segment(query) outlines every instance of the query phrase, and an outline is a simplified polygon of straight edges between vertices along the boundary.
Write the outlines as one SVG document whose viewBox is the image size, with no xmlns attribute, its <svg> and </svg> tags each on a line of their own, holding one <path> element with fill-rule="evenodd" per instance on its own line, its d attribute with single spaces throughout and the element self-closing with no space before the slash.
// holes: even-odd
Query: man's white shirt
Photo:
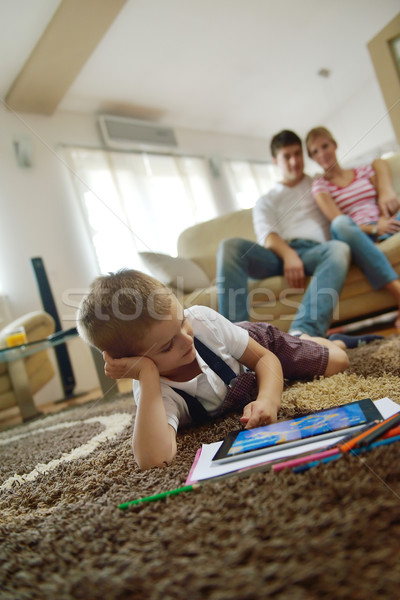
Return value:
<svg viewBox="0 0 400 600">
<path fill-rule="evenodd" d="M 276 184 L 270 191 L 258 200 L 253 210 L 253 221 L 258 243 L 263 246 L 268 235 L 273 232 L 277 234 L 283 239 L 288 242 L 294 239 L 306 239 L 322 243 L 330 240 L 330 226 L 329 222 L 319 209 L 313 197 L 311 190 L 312 180 L 311 176 L 305 175 L 299 184 L 291 188 L 281 183 Z"/>
</svg>

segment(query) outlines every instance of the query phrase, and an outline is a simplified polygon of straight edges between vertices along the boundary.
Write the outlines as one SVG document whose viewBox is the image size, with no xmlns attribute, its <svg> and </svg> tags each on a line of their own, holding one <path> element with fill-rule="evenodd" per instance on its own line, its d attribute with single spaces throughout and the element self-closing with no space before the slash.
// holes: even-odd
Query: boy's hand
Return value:
<svg viewBox="0 0 400 600">
<path fill-rule="evenodd" d="M 272 423 L 277 421 L 277 409 L 270 403 L 260 400 L 256 400 L 246 405 L 244 408 L 243 414 L 240 421 L 245 427 L 245 429 L 249 429 Z"/>
<path fill-rule="evenodd" d="M 105 350 L 103 356 L 105 363 L 104 371 L 106 375 L 114 379 L 132 378 L 139 380 L 141 375 L 145 370 L 154 369 L 157 374 L 158 374 L 157 368 L 152 360 L 144 356 L 128 357 L 117 359 L 112 358 Z"/>
</svg>

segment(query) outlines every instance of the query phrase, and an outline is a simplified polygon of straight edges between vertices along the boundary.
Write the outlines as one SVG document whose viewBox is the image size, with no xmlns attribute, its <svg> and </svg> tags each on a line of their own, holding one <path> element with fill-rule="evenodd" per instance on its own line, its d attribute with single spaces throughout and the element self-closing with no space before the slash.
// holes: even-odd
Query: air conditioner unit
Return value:
<svg viewBox="0 0 400 600">
<path fill-rule="evenodd" d="M 177 143 L 174 132 L 171 128 L 144 121 L 122 117 L 106 115 L 101 115 L 99 118 L 99 124 L 101 132 L 105 145 L 110 148 L 122 150 L 136 149 L 140 148 L 145 149 L 165 147 L 176 147 Z"/>
</svg>

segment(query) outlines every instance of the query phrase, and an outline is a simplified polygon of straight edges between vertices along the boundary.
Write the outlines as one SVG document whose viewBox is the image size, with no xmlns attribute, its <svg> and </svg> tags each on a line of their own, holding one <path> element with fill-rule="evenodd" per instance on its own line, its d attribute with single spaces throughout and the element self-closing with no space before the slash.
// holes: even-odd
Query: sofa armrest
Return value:
<svg viewBox="0 0 400 600">
<path fill-rule="evenodd" d="M 0 331 L 0 345 L 5 347 L 7 336 L 13 331 L 19 327 L 24 327 L 27 337 L 28 342 L 37 341 L 45 338 L 55 331 L 55 321 L 51 315 L 43 311 L 35 311 L 30 313 L 23 315 L 7 325 L 7 326 Z"/>
<path fill-rule="evenodd" d="M 398 197 L 400 198 L 400 153 L 395 153 L 395 154 L 385 159 L 389 165 L 391 171 L 392 179 L 392 184 L 395 190 Z"/>
</svg>

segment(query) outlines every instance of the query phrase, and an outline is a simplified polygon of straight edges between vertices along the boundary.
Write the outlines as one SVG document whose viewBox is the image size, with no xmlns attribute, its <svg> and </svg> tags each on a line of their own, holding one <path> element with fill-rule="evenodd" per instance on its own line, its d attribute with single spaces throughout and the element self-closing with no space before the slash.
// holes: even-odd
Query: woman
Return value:
<svg viewBox="0 0 400 600">
<path fill-rule="evenodd" d="M 311 130 L 306 137 L 306 143 L 309 156 L 324 170 L 324 175 L 315 179 L 312 186 L 312 191 L 318 206 L 331 223 L 331 238 L 346 242 L 351 247 L 353 260 L 362 270 L 374 290 L 385 288 L 393 295 L 400 311 L 400 283 L 398 275 L 376 243 L 400 231 L 400 222 L 394 214 L 400 206 L 390 182 L 390 174 L 386 162 L 379 159 L 374 162 L 374 166 L 370 165 L 344 170 L 339 164 L 336 157 L 337 144 L 329 130 L 323 127 L 318 127 Z M 384 190 L 385 202 L 380 206 L 377 200 L 377 188 Z M 395 322 L 396 327 L 400 329 L 400 315 Z"/>
</svg>

